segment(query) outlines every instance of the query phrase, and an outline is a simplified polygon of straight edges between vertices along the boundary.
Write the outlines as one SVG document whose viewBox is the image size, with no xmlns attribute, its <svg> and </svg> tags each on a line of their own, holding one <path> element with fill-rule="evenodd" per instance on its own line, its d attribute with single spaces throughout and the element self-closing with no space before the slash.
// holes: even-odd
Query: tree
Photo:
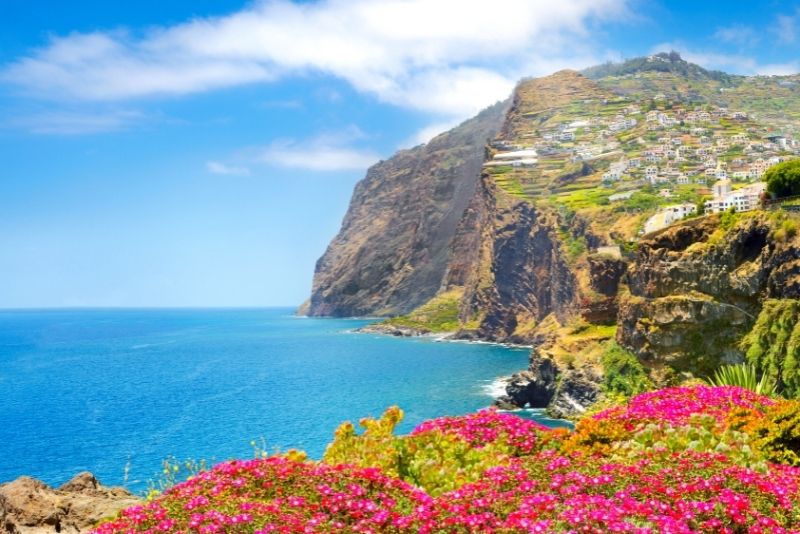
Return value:
<svg viewBox="0 0 800 534">
<path fill-rule="evenodd" d="M 769 168 L 764 175 L 764 179 L 767 183 L 767 191 L 771 194 L 773 198 L 779 198 L 791 196 L 800 195 L 800 158 L 775 165 Z"/>
<path fill-rule="evenodd" d="M 704 196 L 697 200 L 697 201 L 695 205 L 696 207 L 696 214 L 699 215 L 704 215 L 705 213 L 705 205 L 707 200 L 711 200 L 711 197 Z"/>
</svg>

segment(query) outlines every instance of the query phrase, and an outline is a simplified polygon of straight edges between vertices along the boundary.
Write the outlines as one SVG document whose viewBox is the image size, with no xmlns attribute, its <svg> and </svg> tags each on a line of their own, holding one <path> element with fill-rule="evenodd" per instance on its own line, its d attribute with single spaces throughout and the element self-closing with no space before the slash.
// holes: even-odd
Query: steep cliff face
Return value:
<svg viewBox="0 0 800 534">
<path fill-rule="evenodd" d="M 575 308 L 577 290 L 575 277 L 564 259 L 557 232 L 559 226 L 556 216 L 546 211 L 540 211 L 530 204 L 516 200 L 495 188 L 485 176 L 478 193 L 484 197 L 487 216 L 482 218 L 484 223 L 479 234 L 481 238 L 477 249 L 480 253 L 467 280 L 462 310 L 464 329 L 460 335 L 465 338 L 475 336 L 482 339 L 526 343 L 536 324 L 552 313 L 563 319 Z"/>
<path fill-rule="evenodd" d="M 484 146 L 500 129 L 507 104 L 499 103 L 472 119 L 418 147 L 400 152 L 390 159 L 376 164 L 356 187 L 341 229 L 317 264 L 310 301 L 305 313 L 318 316 L 396 315 L 408 312 L 429 300 L 440 289 L 448 264 L 450 246 L 463 213 L 475 191 L 484 157 Z"/>
<path fill-rule="evenodd" d="M 445 287 L 465 287 L 460 316 L 462 324 L 458 337 L 518 343 L 531 343 L 539 323 L 552 313 L 561 321 L 566 321 L 578 307 L 580 289 L 574 268 L 568 264 L 562 236 L 572 231 L 583 241 L 592 233 L 580 225 L 585 221 L 577 217 L 569 221 L 551 205 L 538 205 L 527 193 L 542 185 L 543 177 L 526 169 L 498 172 L 496 167 L 486 167 L 474 196 L 463 216 L 452 246 Z M 562 71 L 547 77 L 522 81 L 515 90 L 500 133 L 493 144 L 523 146 L 534 130 L 553 116 L 560 107 L 574 101 L 595 98 L 601 95 L 595 83 L 573 71 Z M 586 174 L 591 166 L 580 165 L 572 179 Z M 566 175 L 562 173 L 555 181 L 564 183 Z"/>
</svg>

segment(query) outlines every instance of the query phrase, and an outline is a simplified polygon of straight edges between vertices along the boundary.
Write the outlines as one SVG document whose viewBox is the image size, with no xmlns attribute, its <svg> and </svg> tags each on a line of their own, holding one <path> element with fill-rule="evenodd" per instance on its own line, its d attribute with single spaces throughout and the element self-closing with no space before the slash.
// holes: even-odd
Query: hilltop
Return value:
<svg viewBox="0 0 800 534">
<path fill-rule="evenodd" d="M 745 77 L 704 70 L 672 53 L 520 81 L 507 103 L 500 103 L 431 142 L 374 166 L 356 189 L 343 227 L 317 266 L 308 312 L 312 315 L 382 315 L 390 318 L 372 329 L 397 334 L 444 332 L 459 338 L 532 345 L 531 368 L 511 379 L 504 403 L 513 406 L 548 406 L 555 415 L 573 415 L 624 385 L 608 386 L 609 380 L 624 370 L 637 388 L 669 385 L 693 376 L 704 376 L 723 362 L 743 361 L 747 349 L 741 344 L 770 302 L 799 298 L 800 252 L 794 214 L 760 211 L 763 174 L 770 165 L 800 156 L 800 76 Z"/>
<path fill-rule="evenodd" d="M 647 72 L 668 73 L 688 79 L 704 81 L 711 80 L 728 84 L 744 81 L 745 77 L 714 70 L 710 71 L 690 62 L 684 61 L 676 51 L 668 53 L 660 53 L 649 56 L 630 59 L 619 63 L 609 62 L 586 69 L 581 73 L 592 79 L 599 79 L 629 75 L 640 75 Z"/>
</svg>

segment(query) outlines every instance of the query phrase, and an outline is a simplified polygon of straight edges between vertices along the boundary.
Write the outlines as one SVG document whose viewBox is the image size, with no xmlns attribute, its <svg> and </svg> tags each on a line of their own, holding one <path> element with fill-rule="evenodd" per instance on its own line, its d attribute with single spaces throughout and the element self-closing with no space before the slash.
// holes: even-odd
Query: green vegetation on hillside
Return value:
<svg viewBox="0 0 800 534">
<path fill-rule="evenodd" d="M 729 84 L 741 80 L 740 76 L 732 75 L 719 71 L 710 71 L 682 59 L 679 53 L 674 51 L 667 53 L 659 53 L 652 56 L 635 58 L 619 63 L 610 62 L 585 69 L 582 73 L 590 78 L 597 79 L 612 76 L 623 76 L 646 72 L 672 73 L 686 78 L 717 81 Z"/>
<path fill-rule="evenodd" d="M 430 300 L 407 315 L 396 317 L 386 320 L 385 324 L 401 327 L 411 328 L 431 332 L 451 332 L 459 329 L 459 307 L 463 292 L 463 288 L 455 288 L 437 295 Z"/>
<path fill-rule="evenodd" d="M 767 191 L 775 198 L 779 198 L 800 195 L 800 158 L 775 165 L 766 171 L 764 178 L 767 183 Z"/>
<path fill-rule="evenodd" d="M 604 386 L 607 393 L 618 394 L 630 397 L 653 389 L 653 384 L 649 377 L 647 372 L 639 360 L 634 354 L 618 345 L 615 340 L 607 343 L 606 348 L 601 358 L 605 378 Z"/>
<path fill-rule="evenodd" d="M 758 394 L 770 396 L 774 396 L 777 391 L 777 384 L 766 374 L 762 374 L 759 378 L 759 374 L 755 366 L 747 364 L 722 365 L 707 382 L 714 386 L 736 386 L 748 389 Z"/>
<path fill-rule="evenodd" d="M 766 301 L 753 328 L 742 341 L 742 347 L 746 352 L 747 361 L 776 383 L 779 389 L 788 397 L 800 396 L 800 300 L 790 299 L 771 299 Z"/>
</svg>

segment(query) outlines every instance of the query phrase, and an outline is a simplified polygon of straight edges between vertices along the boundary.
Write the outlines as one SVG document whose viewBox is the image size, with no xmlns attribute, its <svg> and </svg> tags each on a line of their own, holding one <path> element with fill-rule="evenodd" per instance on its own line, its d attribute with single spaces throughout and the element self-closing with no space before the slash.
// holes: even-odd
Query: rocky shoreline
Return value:
<svg viewBox="0 0 800 534">
<path fill-rule="evenodd" d="M 429 330 L 408 327 L 379 322 L 364 326 L 358 329 L 357 332 L 362 333 L 370 333 L 400 337 L 419 337 L 431 335 Z M 447 334 L 443 334 L 443 339 L 447 339 Z"/>
<path fill-rule="evenodd" d="M 521 348 L 533 348 L 529 358 L 529 365 L 527 369 L 513 374 L 506 382 L 505 394 L 495 399 L 493 406 L 505 410 L 515 410 L 527 408 L 546 409 L 548 415 L 556 419 L 571 419 L 584 413 L 586 409 L 597 401 L 601 394 L 602 376 L 592 368 L 578 369 L 561 369 L 553 359 L 539 354 L 536 347 L 493 342 L 505 346 L 517 346 Z M 361 333 L 369 333 L 402 337 L 435 337 L 443 341 L 454 341 L 477 343 L 493 343 L 473 337 L 460 336 L 455 332 L 434 334 L 427 330 L 378 322 L 368 325 L 356 330 Z M 549 340 L 542 339 L 539 344 L 546 345 Z"/>
<path fill-rule="evenodd" d="M 89 532 L 103 519 L 115 516 L 122 509 L 142 503 L 142 500 L 123 488 L 103 486 L 91 473 L 83 472 L 58 488 L 53 488 L 42 482 L 33 478 L 23 476 L 11 482 L 0 484 L 0 532 L 14 534 L 82 533 Z"/>
</svg>

